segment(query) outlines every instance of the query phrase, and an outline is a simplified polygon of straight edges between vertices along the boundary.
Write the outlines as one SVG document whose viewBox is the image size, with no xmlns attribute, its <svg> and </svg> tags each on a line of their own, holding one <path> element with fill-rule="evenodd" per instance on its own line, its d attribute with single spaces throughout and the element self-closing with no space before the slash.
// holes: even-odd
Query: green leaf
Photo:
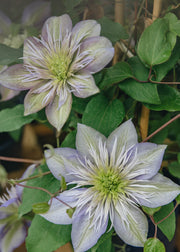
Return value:
<svg viewBox="0 0 180 252">
<path fill-rule="evenodd" d="M 119 84 L 120 89 L 130 96 L 134 99 L 141 102 L 151 103 L 155 104 L 159 104 L 160 102 L 157 90 L 157 86 L 151 83 L 140 83 L 136 81 L 131 79 L 132 80 L 127 80 L 122 83 Z"/>
<path fill-rule="evenodd" d="M 161 207 L 151 208 L 143 206 L 142 205 L 142 210 L 149 215 L 152 216 L 157 212 L 159 211 Z"/>
<path fill-rule="evenodd" d="M 142 34 L 139 41 L 137 51 L 138 55 L 143 62 L 149 66 L 152 66 L 163 63 L 163 62 L 167 61 L 171 54 L 171 52 L 175 44 L 176 40 L 176 35 L 173 33 L 169 32 L 169 23 L 168 19 L 162 18 L 164 19 L 158 19 L 153 22 L 153 24 L 146 28 L 144 32 Z"/>
<path fill-rule="evenodd" d="M 105 69 L 101 72 L 95 75 L 95 78 L 96 82 L 100 89 L 102 89 L 110 87 L 112 84 L 120 82 L 128 78 L 134 77 L 133 76 L 132 70 L 130 66 L 127 62 L 118 62 L 118 63 L 111 67 L 107 69 Z M 100 77 L 99 80 L 96 76 Z"/>
<path fill-rule="evenodd" d="M 122 25 L 118 23 L 114 22 L 106 17 L 104 17 L 98 20 L 98 21 L 101 25 L 101 36 L 107 37 L 112 43 L 114 43 L 119 40 L 122 39 L 127 39 L 128 37 L 128 35 L 126 31 Z"/>
<path fill-rule="evenodd" d="M 18 58 L 21 58 L 23 56 L 23 52 L 22 48 L 18 49 L 12 48 L 7 46 L 3 44 L 0 44 L 0 65 L 8 65 L 14 62 L 19 63 L 22 61 Z"/>
<path fill-rule="evenodd" d="M 24 188 L 23 192 L 22 203 L 19 208 L 19 214 L 22 215 L 23 215 L 31 211 L 33 207 L 33 205 L 37 203 L 46 202 L 50 200 L 50 195 L 45 192 L 41 190 L 36 189 Z M 28 186 L 44 188 L 50 192 L 53 193 L 57 192 L 60 188 L 60 181 L 55 179 L 55 177 L 51 174 L 49 174 L 35 179 L 29 180 L 27 183 Z M 41 165 L 40 168 L 41 169 L 40 172 L 44 172 L 49 171 L 48 167 L 45 165 Z M 39 174 L 38 167 L 35 172 L 34 171 L 33 176 Z"/>
<path fill-rule="evenodd" d="M 47 202 L 40 202 L 42 203 L 37 203 L 32 205 L 32 209 L 35 214 L 41 214 L 45 213 L 49 210 L 50 206 Z"/>
<path fill-rule="evenodd" d="M 176 46 L 175 46 L 169 59 L 165 63 L 158 65 L 154 66 L 153 69 L 155 70 L 156 76 L 156 81 L 161 81 L 166 75 L 175 65 L 179 59 L 180 57 L 180 39 L 177 39 L 177 41 Z"/>
<path fill-rule="evenodd" d="M 100 237 L 98 241 L 88 252 L 99 252 L 103 251 L 104 252 L 110 252 L 112 248 L 112 236 L 114 231 L 113 227 L 110 231 L 106 232 Z M 108 227 L 109 227 L 108 230 L 110 229 L 109 224 Z"/>
<path fill-rule="evenodd" d="M 164 19 L 168 19 L 169 23 L 169 27 L 170 31 L 175 33 L 176 35 L 180 36 L 180 19 L 179 21 L 175 14 L 171 13 L 169 13 L 165 15 Z"/>
<path fill-rule="evenodd" d="M 169 112 L 168 114 L 166 114 L 163 118 L 160 113 L 161 112 L 154 112 L 154 114 L 157 113 L 157 117 L 154 121 L 152 118 L 149 122 L 149 135 L 159 128 L 160 127 L 171 119 Z M 162 144 L 165 139 L 167 138 L 168 134 L 169 127 L 166 127 L 159 132 L 153 137 L 151 138 L 151 142 L 158 144 Z"/>
<path fill-rule="evenodd" d="M 158 86 L 158 90 L 159 96 L 161 103 L 157 105 L 153 104 L 146 104 L 145 106 L 152 110 L 161 111 L 161 110 L 174 111 L 179 111 L 180 109 L 180 95 L 179 91 L 174 88 L 164 84 L 159 84 Z"/>
<path fill-rule="evenodd" d="M 31 122 L 35 119 L 36 119 L 37 115 L 36 113 L 26 116 L 24 116 L 24 105 L 20 104 L 12 108 L 5 109 L 1 111 L 0 112 L 0 132 L 4 132 L 13 131 L 18 129 L 22 127 L 22 126 Z"/>
<path fill-rule="evenodd" d="M 174 177 L 179 178 L 180 178 L 180 164 L 177 162 L 171 162 L 168 166 L 169 171 Z"/>
<path fill-rule="evenodd" d="M 71 225 L 57 225 L 50 222 L 49 222 L 40 216 L 37 215 L 33 220 L 31 225 L 28 231 L 28 235 L 26 239 L 26 247 L 28 252 L 36 252 L 34 251 L 43 252 L 47 252 L 54 251 L 65 244 L 70 241 L 71 233 Z"/>
<path fill-rule="evenodd" d="M 81 114 L 83 113 L 85 109 L 87 104 L 90 100 L 89 96 L 88 98 L 81 99 L 83 98 L 79 98 L 73 95 L 73 98 L 72 109 Z"/>
<path fill-rule="evenodd" d="M 176 201 L 179 206 L 180 203 L 180 194 L 176 197 Z"/>
<path fill-rule="evenodd" d="M 180 164 L 180 153 L 178 153 L 177 156 L 178 163 Z"/>
<path fill-rule="evenodd" d="M 146 252 L 164 252 L 166 251 L 165 248 L 164 244 L 158 239 L 156 238 L 150 238 L 145 242 L 143 251 Z"/>
<path fill-rule="evenodd" d="M 137 81 L 133 79 L 127 79 L 119 84 L 120 89 L 123 90 L 123 91 L 134 99 L 141 102 L 145 102 L 146 101 L 148 103 L 159 104 L 160 102 L 157 90 L 157 86 L 156 84 L 148 83 L 140 83 Z M 133 75 L 136 76 L 134 77 L 141 81 L 146 81 L 148 78 L 149 71 L 142 63 L 139 59 L 138 57 L 134 57 L 130 59 L 129 59 L 128 63 L 129 63 L 133 71 Z"/>
<path fill-rule="evenodd" d="M 14 141 L 18 142 L 20 139 L 22 131 L 21 128 L 13 131 L 10 131 L 9 134 L 13 139 Z"/>
<path fill-rule="evenodd" d="M 169 217 L 159 224 L 158 225 L 158 226 L 164 234 L 168 239 L 170 242 L 174 236 L 176 227 L 175 217 L 175 213 L 173 212 Z M 173 210 L 174 206 L 173 202 L 172 202 L 169 204 L 161 207 L 161 208 L 158 212 L 154 214 L 154 219 L 156 223 L 161 220 L 168 216 L 169 213 Z"/>
<path fill-rule="evenodd" d="M 97 130 L 99 131 L 106 136 L 108 136 L 122 121 L 125 115 L 124 107 L 121 101 L 117 99 L 111 101 L 106 98 L 105 96 L 100 94 L 92 99 L 88 104 L 83 115 L 82 119 L 82 123 L 92 127 Z"/>
<path fill-rule="evenodd" d="M 71 132 L 70 132 L 66 137 L 63 142 L 62 141 L 61 147 L 66 147 L 75 148 L 76 134 L 76 130 L 75 130 Z"/>
</svg>

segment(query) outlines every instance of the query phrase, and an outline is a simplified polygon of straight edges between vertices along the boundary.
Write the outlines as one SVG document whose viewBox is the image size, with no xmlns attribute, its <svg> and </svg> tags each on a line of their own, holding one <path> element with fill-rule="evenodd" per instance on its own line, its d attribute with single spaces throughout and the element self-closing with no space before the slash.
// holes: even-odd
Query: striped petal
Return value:
<svg viewBox="0 0 180 252">
<path fill-rule="evenodd" d="M 60 98 L 57 94 L 51 103 L 46 107 L 46 114 L 47 118 L 52 125 L 58 130 L 56 131 L 60 131 L 63 126 L 67 120 L 69 116 L 71 110 L 72 104 L 72 96 L 68 91 L 67 96 L 65 103 L 59 107 L 59 104 Z"/>
<path fill-rule="evenodd" d="M 101 29 L 100 24 L 96 23 L 98 22 L 94 20 L 84 20 L 79 22 L 74 26 L 72 30 L 72 34 L 71 36 L 72 40 L 77 41 L 79 42 L 88 37 L 98 36 L 100 35 L 100 31 Z"/>
<path fill-rule="evenodd" d="M 99 92 L 99 88 L 97 87 L 93 78 L 92 75 L 91 75 L 85 71 L 80 71 L 80 72 L 72 77 L 73 78 L 68 79 L 68 83 L 71 87 L 73 94 L 78 97 L 85 98 L 95 94 Z"/>
<path fill-rule="evenodd" d="M 93 218 L 88 216 L 88 214 L 82 214 L 84 215 L 76 216 L 73 220 L 71 237 L 72 239 L 72 243 L 75 251 L 78 252 L 82 252 L 86 251 L 95 245 L 103 233 L 105 233 L 107 226 L 108 222 L 108 218 L 103 224 L 100 229 L 97 230 L 93 224 Z"/>
<path fill-rule="evenodd" d="M 67 34 L 71 32 L 72 28 L 72 22 L 69 16 L 70 15 L 65 14 L 64 15 L 57 17 L 51 17 L 48 19 L 47 20 L 43 26 L 42 31 L 42 38 L 51 45 L 56 42 L 62 41 Z"/>
<path fill-rule="evenodd" d="M 130 184 L 130 189 L 132 194 L 137 200 L 137 202 L 141 205 L 142 205 L 153 208 L 168 204 L 174 200 L 176 196 L 178 196 L 180 192 L 180 186 L 179 186 L 169 179 L 160 174 L 158 174 L 149 180 L 145 180 L 137 181 L 131 185 Z"/>
<path fill-rule="evenodd" d="M 115 230 L 118 235 L 125 243 L 130 245 L 139 247 L 143 247 L 145 242 L 147 238 L 148 226 L 147 218 L 146 217 L 140 209 L 135 206 L 131 204 L 124 204 L 127 202 L 123 202 L 119 201 L 114 208 L 111 216 L 110 217 L 113 224 Z"/>
<path fill-rule="evenodd" d="M 104 37 L 90 37 L 83 41 L 81 45 L 81 52 L 86 51 L 90 52 L 89 53 L 88 55 L 94 59 L 84 68 L 87 70 L 92 73 L 94 73 L 98 72 L 104 68 L 112 59 L 114 54 L 114 48 L 112 47 L 112 43 L 107 39 Z"/>
<path fill-rule="evenodd" d="M 28 115 L 36 112 L 40 110 L 49 104 L 50 102 L 53 98 L 55 94 L 55 90 L 52 86 L 51 88 L 47 88 L 49 89 L 41 92 L 42 93 L 37 92 L 37 88 L 31 89 L 27 94 L 25 98 L 24 103 L 25 110 L 24 115 Z M 39 88 L 43 86 L 45 84 L 43 83 L 39 86 L 38 86 Z"/>
<path fill-rule="evenodd" d="M 16 222 L 8 228 L 7 232 L 2 239 L 2 241 L 0 237 L 0 251 L 7 252 L 13 252 L 15 248 L 19 247 L 23 242 L 25 240 L 26 234 L 26 230 L 24 224 L 20 221 L 18 221 Z"/>
<path fill-rule="evenodd" d="M 69 148 L 56 148 L 55 150 L 54 148 L 53 154 L 50 150 L 46 150 L 45 153 L 46 162 L 50 170 L 56 179 L 61 180 L 61 176 L 63 176 L 65 178 L 66 182 L 70 182 L 74 180 L 75 180 L 75 178 L 71 173 L 74 169 L 76 167 L 80 165 L 79 158 L 80 160 L 80 157 L 77 151 L 77 150 Z"/>
<path fill-rule="evenodd" d="M 16 90 L 24 90 L 29 89 L 33 87 L 39 83 L 40 82 L 36 81 L 26 82 L 25 79 L 26 75 L 30 73 L 24 68 L 25 67 L 21 64 L 17 64 L 7 68 L 7 69 L 0 74 L 0 84 L 7 88 L 13 89 Z"/>
<path fill-rule="evenodd" d="M 79 152 L 83 155 L 87 157 L 91 160 L 92 160 L 92 156 L 90 154 L 90 150 L 93 148 L 97 153 L 98 156 L 99 152 L 99 143 L 103 143 L 106 141 L 106 137 L 94 129 L 88 126 L 82 124 L 78 124 L 77 130 L 76 141 L 76 147 Z"/>
</svg>

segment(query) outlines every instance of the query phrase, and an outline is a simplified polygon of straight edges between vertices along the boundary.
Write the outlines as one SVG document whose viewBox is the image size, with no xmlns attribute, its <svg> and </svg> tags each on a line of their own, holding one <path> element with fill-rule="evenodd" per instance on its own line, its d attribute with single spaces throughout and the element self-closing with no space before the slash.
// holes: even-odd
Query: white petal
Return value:
<svg viewBox="0 0 180 252">
<path fill-rule="evenodd" d="M 110 153 L 112 153 L 114 144 L 116 143 L 117 145 L 116 144 L 115 156 L 117 160 L 121 153 L 122 155 L 122 151 L 124 148 L 124 151 L 128 150 L 128 149 L 136 144 L 137 144 L 137 136 L 136 129 L 130 119 L 122 124 L 116 129 L 111 133 L 107 140 L 107 147 Z"/>
<path fill-rule="evenodd" d="M 81 52 L 84 51 L 88 51 L 89 53 L 88 55 L 94 59 L 89 63 L 85 69 L 92 73 L 95 73 L 101 70 L 112 60 L 114 53 L 114 48 L 113 48 L 111 43 L 107 38 L 103 37 L 90 37 L 92 38 L 87 38 L 86 40 L 82 42 L 81 47 Z"/>
<path fill-rule="evenodd" d="M 54 43 L 55 42 L 62 41 L 67 34 L 71 32 L 72 28 L 72 22 L 69 16 L 70 15 L 65 14 L 64 15 L 57 17 L 50 17 L 45 23 L 42 29 L 42 38 L 47 42 L 50 44 Z"/>
<path fill-rule="evenodd" d="M 73 218 L 72 231 L 71 235 L 73 247 L 76 252 L 82 252 L 86 251 L 95 245 L 102 234 L 106 231 L 108 220 L 104 222 L 102 227 L 98 230 L 96 230 L 96 223 L 93 223 L 93 218 L 89 218 L 89 216 L 87 215 L 79 215 L 81 216 L 76 216 L 76 218 Z"/>
<path fill-rule="evenodd" d="M 3 238 L 1 242 L 0 247 L 2 252 L 13 252 L 15 248 L 19 247 L 22 244 L 25 239 L 26 234 L 26 230 L 22 222 L 20 221 L 15 223 L 11 226 L 10 227 L 8 231 Z"/>
<path fill-rule="evenodd" d="M 43 44 L 42 41 L 35 37 L 30 37 L 26 39 L 25 39 L 24 43 L 23 52 L 23 57 L 24 65 L 27 65 L 32 71 L 33 69 L 32 67 L 38 67 L 34 69 L 36 70 L 38 69 L 39 66 L 39 70 L 42 70 L 42 68 L 47 68 L 47 63 L 46 65 L 47 59 L 46 61 L 48 51 L 50 50 L 49 47 L 45 46 L 43 46 L 47 44 Z"/>
<path fill-rule="evenodd" d="M 70 191 L 65 191 L 60 194 L 55 198 L 53 198 L 51 204 L 50 208 L 47 213 L 41 214 L 39 214 L 47 220 L 55 224 L 71 224 L 72 222 L 72 218 L 70 218 L 66 211 L 72 207 L 72 208 L 76 207 L 77 200 L 76 197 L 79 192 L 78 190 L 68 190 Z M 62 202 L 59 201 L 64 201 Z M 65 203 L 67 204 L 64 204 Z"/>
<path fill-rule="evenodd" d="M 24 68 L 25 67 L 21 64 L 17 64 L 12 66 L 11 66 L 6 69 L 5 71 L 1 72 L 0 77 L 0 84 L 4 86 L 5 87 L 16 90 L 24 90 L 29 89 L 37 85 L 37 81 L 25 82 L 24 80 L 26 75 L 30 73 Z"/>
<path fill-rule="evenodd" d="M 61 176 L 65 177 L 66 182 L 74 181 L 73 180 L 74 177 L 70 174 L 69 173 L 74 170 L 74 168 L 80 165 L 79 160 L 79 156 L 77 150 L 69 148 L 56 148 L 52 154 L 50 150 L 46 150 L 45 153 L 46 162 L 50 170 L 55 177 L 59 180 L 61 180 Z"/>
<path fill-rule="evenodd" d="M 100 31 L 101 29 L 100 24 L 96 23 L 98 22 L 94 20 L 85 20 L 77 23 L 72 30 L 72 39 L 79 42 L 88 37 L 98 36 L 100 35 Z"/>
<path fill-rule="evenodd" d="M 89 157 L 87 158 L 92 159 L 91 155 L 90 154 L 90 149 L 94 148 L 93 149 L 99 154 L 99 142 L 105 143 L 104 142 L 106 141 L 106 137 L 94 129 L 88 126 L 82 124 L 78 124 L 77 130 L 76 141 L 76 147 L 79 152 L 84 156 Z"/>
<path fill-rule="evenodd" d="M 46 114 L 47 118 L 52 125 L 58 130 L 56 131 L 60 131 L 63 126 L 67 120 L 69 116 L 71 110 L 72 104 L 72 97 L 71 93 L 66 94 L 68 95 L 66 100 L 64 104 L 60 107 L 59 106 L 59 97 L 57 94 L 54 99 L 46 108 Z"/>
<path fill-rule="evenodd" d="M 137 200 L 140 205 L 142 205 L 153 208 L 168 204 L 174 200 L 176 196 L 178 196 L 180 192 L 180 186 L 179 186 L 169 179 L 164 176 L 160 174 L 158 174 L 149 180 L 144 180 L 138 181 L 133 185 L 132 185 L 130 191 L 131 189 L 132 194 Z"/>
<path fill-rule="evenodd" d="M 39 88 L 42 88 L 43 85 L 45 88 L 46 84 L 44 80 L 43 83 L 40 85 L 30 90 L 25 97 L 24 101 L 24 105 L 25 109 L 24 115 L 28 115 L 36 112 L 40 110 L 49 104 L 53 98 L 55 94 L 55 89 L 52 87 L 50 85 L 50 88 L 48 83 L 47 82 L 48 88 L 49 89 L 45 91 L 40 93 L 38 91 Z"/>
<path fill-rule="evenodd" d="M 141 175 L 136 179 L 148 179 L 154 176 L 159 171 L 162 161 L 164 153 L 165 150 L 167 146 L 165 145 L 159 145 L 151 143 L 140 143 L 136 145 L 135 148 L 137 148 L 137 157 L 136 159 L 137 163 L 130 172 L 129 176 L 132 178 L 134 172 L 135 175 L 134 175 L 136 178 L 136 174 L 140 173 Z"/>
<path fill-rule="evenodd" d="M 126 202 L 118 202 L 113 210 L 112 214 L 110 217 L 116 232 L 123 241 L 127 244 L 134 246 L 138 246 L 143 247 L 143 245 L 147 238 L 148 226 L 147 218 L 146 217 L 140 209 L 135 206 L 131 204 L 126 204 Z"/>
<path fill-rule="evenodd" d="M 4 87 L 0 85 L 0 93 L 1 97 L 0 101 L 5 101 L 9 100 L 14 97 L 20 93 L 21 92 L 17 91 Z"/>
<path fill-rule="evenodd" d="M 73 78 L 68 79 L 68 83 L 71 87 L 73 91 L 73 94 L 78 97 L 85 98 L 95 94 L 99 92 L 99 88 L 96 86 L 93 76 L 89 74 L 87 75 L 86 71 L 82 71 L 80 72 L 72 77 Z"/>
</svg>

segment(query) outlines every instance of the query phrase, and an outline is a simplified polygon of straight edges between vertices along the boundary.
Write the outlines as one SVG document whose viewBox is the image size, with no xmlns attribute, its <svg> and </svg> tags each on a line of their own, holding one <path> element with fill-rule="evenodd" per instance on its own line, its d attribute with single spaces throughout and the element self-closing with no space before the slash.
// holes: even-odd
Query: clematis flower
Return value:
<svg viewBox="0 0 180 252">
<path fill-rule="evenodd" d="M 18 212 L 18 207 L 20 206 L 21 202 L 23 187 L 19 187 L 18 186 L 14 187 L 11 187 L 9 191 L 7 188 L 7 194 L 4 194 L 0 199 L 0 251 L 3 252 L 10 252 L 14 251 L 14 249 L 20 246 L 24 241 L 27 233 L 26 234 L 26 229 L 29 225 L 29 221 L 25 220 L 23 217 L 19 217 Z M 22 178 L 25 178 L 32 174 L 35 168 L 35 165 L 31 165 L 26 171 L 23 176 Z"/>
<path fill-rule="evenodd" d="M 19 48 L 23 44 L 25 39 L 29 36 L 29 32 L 28 30 L 30 26 L 34 26 L 38 28 L 42 27 L 43 22 L 50 16 L 50 2 L 39 1 L 35 1 L 27 5 L 22 13 L 21 24 L 13 24 L 9 18 L 9 17 L 5 15 L 1 10 L 0 13 L 0 43 L 9 46 L 13 48 Z M 0 83 L 0 93 L 1 97 L 0 101 L 5 101 L 10 99 L 19 94 L 19 91 L 16 91 L 5 87 L 1 85 L 1 81 Z M 7 66 L 0 66 L 0 74 L 1 76 L 1 72 L 7 68 Z"/>
<path fill-rule="evenodd" d="M 50 170 L 55 177 L 60 180 L 62 175 L 69 184 L 76 184 L 73 188 L 63 192 L 56 197 L 70 206 L 74 212 L 71 219 L 68 214 L 68 206 L 60 202 L 56 199 L 53 199 L 49 211 L 41 215 L 47 220 L 56 224 L 72 224 L 72 231 L 71 235 L 73 247 L 76 252 L 82 252 L 87 250 L 96 244 L 101 235 L 106 231 L 109 219 L 116 232 L 124 242 L 133 246 L 143 246 L 147 238 L 148 226 L 147 218 L 141 210 L 139 206 L 145 206 L 153 208 L 167 204 L 173 200 L 180 193 L 180 187 L 169 179 L 158 173 L 166 146 L 149 143 L 138 143 L 136 130 L 130 119 L 112 132 L 108 138 L 95 130 L 85 125 L 79 124 L 77 132 L 76 143 L 77 150 L 69 148 L 58 148 L 54 150 L 54 155 L 48 149 L 45 153 L 46 161 Z"/>
<path fill-rule="evenodd" d="M 27 39 L 24 44 L 24 52 L 23 54 L 24 64 L 18 64 L 10 67 L 1 74 L 0 81 L 4 86 L 17 90 L 21 90 L 30 89 L 25 98 L 24 103 L 26 115 L 36 112 L 46 107 L 46 114 L 49 121 L 59 132 L 68 117 L 71 110 L 72 98 L 72 93 L 78 97 L 85 98 L 99 92 L 98 88 L 95 84 L 92 74 L 98 72 L 108 64 L 113 57 L 114 51 L 111 42 L 107 39 L 100 36 L 100 26 L 96 21 L 92 20 L 81 21 L 72 28 L 72 22 L 69 16 L 65 14 L 59 17 L 50 17 L 45 23 L 42 29 L 41 39 L 33 37 Z"/>
</svg>

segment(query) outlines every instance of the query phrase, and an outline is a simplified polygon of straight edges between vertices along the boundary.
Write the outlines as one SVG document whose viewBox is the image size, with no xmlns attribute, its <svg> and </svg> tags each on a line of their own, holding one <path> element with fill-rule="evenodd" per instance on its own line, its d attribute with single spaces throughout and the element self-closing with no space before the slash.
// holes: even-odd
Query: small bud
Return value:
<svg viewBox="0 0 180 252">
<path fill-rule="evenodd" d="M 50 206 L 49 205 L 47 202 L 40 202 L 42 203 L 37 203 L 32 205 L 32 209 L 35 214 L 41 214 L 45 213 L 49 210 Z"/>
<path fill-rule="evenodd" d="M 7 182 L 7 173 L 5 169 L 1 164 L 0 166 L 0 185 L 3 187 L 5 187 Z"/>
<path fill-rule="evenodd" d="M 70 218 L 72 218 L 73 214 L 74 213 L 76 208 L 70 208 L 66 210 L 66 212 Z"/>
<path fill-rule="evenodd" d="M 67 185 L 64 177 L 62 175 L 61 178 L 61 190 L 64 191 L 67 189 Z"/>
</svg>

